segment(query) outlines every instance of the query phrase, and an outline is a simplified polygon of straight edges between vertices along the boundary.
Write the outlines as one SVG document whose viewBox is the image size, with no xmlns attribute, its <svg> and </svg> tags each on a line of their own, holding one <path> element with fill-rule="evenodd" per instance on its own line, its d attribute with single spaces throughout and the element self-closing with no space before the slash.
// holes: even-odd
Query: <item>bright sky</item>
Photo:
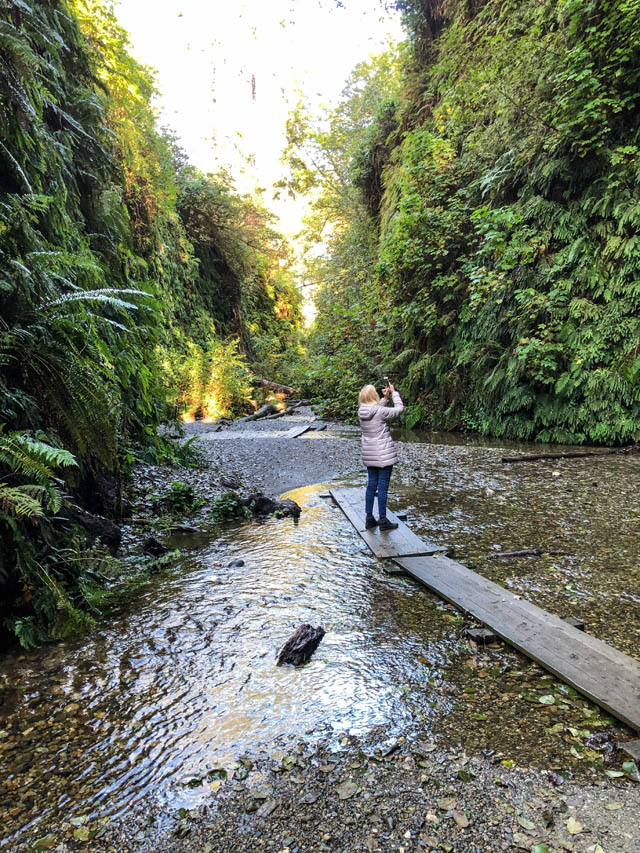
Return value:
<svg viewBox="0 0 640 853">
<path fill-rule="evenodd" d="M 335 0 L 119 0 L 115 7 L 120 23 L 130 34 L 136 58 L 156 69 L 160 100 L 160 123 L 175 130 L 192 163 L 204 171 L 214 171 L 223 166 L 230 168 L 240 192 L 251 192 L 257 187 L 266 188 L 265 203 L 280 216 L 282 229 L 290 235 L 299 229 L 301 205 L 272 199 L 271 187 L 284 171 L 279 159 L 284 145 L 284 126 L 289 109 L 296 104 L 300 90 L 312 104 L 335 104 L 351 70 L 357 63 L 403 37 L 398 14 L 386 11 L 381 0 Z"/>
</svg>

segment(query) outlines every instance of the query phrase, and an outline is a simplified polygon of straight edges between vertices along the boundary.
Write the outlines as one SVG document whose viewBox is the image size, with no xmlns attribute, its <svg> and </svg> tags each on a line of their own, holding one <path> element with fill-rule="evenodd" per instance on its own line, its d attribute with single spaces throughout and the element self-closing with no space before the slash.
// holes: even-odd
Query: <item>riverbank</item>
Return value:
<svg viewBox="0 0 640 853">
<path fill-rule="evenodd" d="M 110 837 L 110 850 L 218 853 L 260 850 L 299 853 L 306 851 L 381 851 L 459 851 L 463 853 L 493 853 L 497 851 L 579 851 L 583 853 L 631 853 L 638 850 L 638 820 L 640 801 L 637 789 L 627 784 L 602 783 L 598 786 L 567 784 L 558 775 L 510 765 L 498 757 L 471 756 L 456 748 L 444 750 L 431 741 L 419 741 L 402 736 L 374 745 L 343 735 L 340 752 L 321 745 L 310 748 L 302 741 L 267 757 L 245 758 L 203 807 L 172 814 L 140 813 L 120 832 Z"/>
<path fill-rule="evenodd" d="M 336 507 L 322 497 L 327 486 L 305 487 L 335 477 L 362 484 L 357 433 L 337 424 L 298 439 L 284 439 L 290 418 L 222 429 L 206 424 L 187 425 L 188 434 L 196 433 L 211 466 L 203 470 L 140 471 L 139 496 L 164 490 L 173 479 L 188 480 L 205 501 L 227 489 L 222 481 L 238 481 L 238 491 L 278 494 L 282 483 L 303 487 L 291 494 L 304 508 L 298 525 L 287 519 L 231 525 L 198 537 L 180 536 L 184 555 L 177 570 L 148 589 L 132 611 L 88 636 L 7 661 L 0 714 L 0 800 L 12 804 L 0 813 L 6 831 L 25 830 L 5 848 L 74 850 L 313 851 L 517 850 L 637 853 L 640 786 L 627 776 L 614 743 L 633 736 L 592 705 L 503 644 L 477 645 L 462 636 L 463 617 L 408 578 L 387 577 Z M 457 558 L 557 614 L 584 616 L 588 630 L 626 651 L 636 653 L 637 541 L 628 523 L 638 479 L 636 459 L 590 460 L 507 471 L 499 462 L 501 447 L 467 445 L 458 437 L 444 437 L 429 442 L 401 443 L 393 483 L 393 505 L 408 512 L 411 527 L 455 551 Z M 274 667 L 274 652 L 301 620 L 325 625 L 328 633 L 309 665 L 300 669 Z M 486 560 L 497 545 L 504 551 L 535 545 L 568 552 L 568 556 L 505 561 Z"/>
</svg>

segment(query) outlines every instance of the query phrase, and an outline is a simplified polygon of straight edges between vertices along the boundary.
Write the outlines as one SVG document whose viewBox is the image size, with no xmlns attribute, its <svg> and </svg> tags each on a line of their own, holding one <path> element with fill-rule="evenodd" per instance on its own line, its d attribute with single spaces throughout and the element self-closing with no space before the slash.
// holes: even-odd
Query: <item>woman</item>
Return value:
<svg viewBox="0 0 640 853">
<path fill-rule="evenodd" d="M 380 531 L 388 531 L 398 527 L 397 523 L 390 522 L 386 516 L 387 492 L 393 466 L 397 461 L 396 450 L 388 428 L 387 422 L 396 417 L 403 411 L 403 404 L 399 394 L 390 382 L 383 390 L 383 401 L 379 398 L 376 388 L 372 385 L 364 386 L 359 395 L 360 406 L 358 413 L 359 421 L 362 432 L 362 457 L 368 472 L 368 481 L 365 504 L 366 514 L 366 530 L 378 526 Z M 378 493 L 379 520 L 373 516 L 373 506 L 376 489 Z M 392 396 L 393 406 L 387 406 L 389 395 Z"/>
</svg>

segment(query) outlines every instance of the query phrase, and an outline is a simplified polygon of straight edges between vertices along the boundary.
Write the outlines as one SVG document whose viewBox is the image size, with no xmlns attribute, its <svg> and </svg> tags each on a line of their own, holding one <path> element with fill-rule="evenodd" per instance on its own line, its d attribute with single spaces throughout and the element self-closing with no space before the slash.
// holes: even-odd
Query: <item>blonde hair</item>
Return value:
<svg viewBox="0 0 640 853">
<path fill-rule="evenodd" d="M 373 385 L 369 384 L 362 388 L 359 394 L 359 404 L 380 404 L 380 399 L 377 390 Z"/>
</svg>

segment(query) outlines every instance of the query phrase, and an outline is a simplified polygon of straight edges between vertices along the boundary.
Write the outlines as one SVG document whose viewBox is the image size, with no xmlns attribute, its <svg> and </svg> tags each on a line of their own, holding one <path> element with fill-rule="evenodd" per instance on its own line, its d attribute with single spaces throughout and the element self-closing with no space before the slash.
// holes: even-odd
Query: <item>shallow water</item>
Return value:
<svg viewBox="0 0 640 853">
<path fill-rule="evenodd" d="M 326 484 L 290 493 L 304 508 L 300 521 L 274 519 L 228 527 L 215 542 L 182 542 L 198 551 L 185 559 L 180 572 L 157 580 L 124 615 L 101 626 L 89 636 L 3 660 L 0 676 L 0 813 L 7 847 L 59 830 L 62 820 L 122 815 L 149 793 L 169 808 L 196 805 L 220 784 L 221 774 L 244 752 L 280 748 L 289 737 L 325 738 L 336 749 L 342 732 L 366 735 L 375 729 L 386 737 L 411 729 L 466 745 L 471 750 L 500 749 L 507 758 L 579 773 L 598 757 L 583 752 L 586 735 L 573 736 L 570 730 L 601 730 L 611 723 L 591 704 L 567 691 L 520 655 L 505 648 L 475 649 L 459 636 L 462 617 L 408 578 L 388 578 L 337 507 L 322 497 Z M 454 440 L 442 445 L 414 444 L 402 447 L 405 463 L 393 474 L 392 505 L 406 509 L 412 529 L 454 550 L 457 558 L 559 615 L 583 615 L 589 631 L 631 654 L 638 651 L 640 594 L 637 494 L 640 460 L 635 456 L 517 466 L 502 466 L 499 447 L 464 445 Z M 275 652 L 301 622 L 323 625 L 328 632 L 309 665 L 297 669 L 275 666 Z M 513 560 L 486 560 L 497 546 L 506 551 L 538 546 L 567 551 L 569 555 Z M 554 693 L 555 705 L 540 705 L 539 696 Z M 241 557 L 244 567 L 228 565 Z"/>
<path fill-rule="evenodd" d="M 15 803 L 10 825 L 37 833 L 36 822 L 45 823 L 49 832 L 62 817 L 122 814 L 150 790 L 175 806 L 190 806 L 218 783 L 212 770 L 230 764 L 241 752 L 267 748 L 282 735 L 336 733 L 347 731 L 361 734 L 377 724 L 399 731 L 412 717 L 405 686 L 419 677 L 422 696 L 431 668 L 415 659 L 429 653 L 432 666 L 446 663 L 444 648 L 429 650 L 435 637 L 441 647 L 443 624 L 421 589 L 384 576 L 375 560 L 363 552 L 343 514 L 318 495 L 324 488 L 312 487 L 291 493 L 305 507 L 299 524 L 286 519 L 236 526 L 200 554 L 201 567 L 159 582 L 143 596 L 133 612 L 81 639 L 4 661 L 3 670 L 8 691 L 0 711 L 0 801 Z M 274 654 L 301 621 L 324 625 L 328 633 L 311 662 L 303 668 L 275 667 Z M 247 561 L 243 567 L 227 567 L 237 557 Z"/>
</svg>

